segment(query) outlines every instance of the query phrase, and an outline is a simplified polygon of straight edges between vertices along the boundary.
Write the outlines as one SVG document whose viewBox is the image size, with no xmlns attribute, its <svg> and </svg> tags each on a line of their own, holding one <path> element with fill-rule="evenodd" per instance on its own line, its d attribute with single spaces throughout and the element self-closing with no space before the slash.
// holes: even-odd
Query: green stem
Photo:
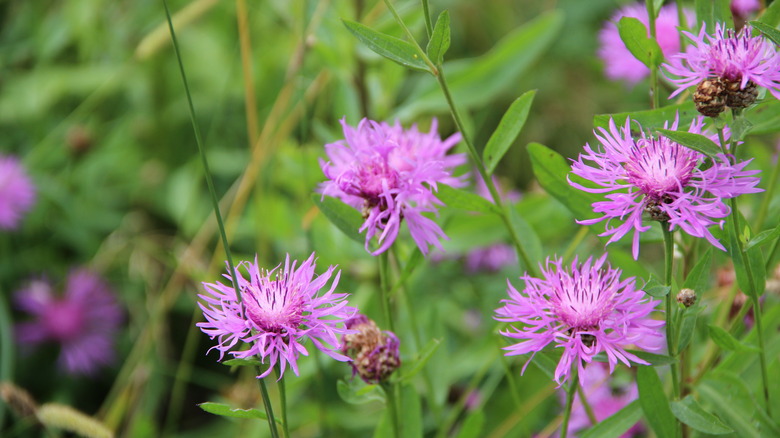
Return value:
<svg viewBox="0 0 780 438">
<path fill-rule="evenodd" d="M 276 371 L 278 378 L 278 386 L 280 395 L 280 399 L 282 420 L 282 425 L 284 436 L 286 438 L 290 438 L 289 430 L 287 414 L 287 408 L 286 387 L 284 377 L 281 371 L 281 367 L 278 364 L 276 367 Z"/>
<path fill-rule="evenodd" d="M 672 357 L 677 356 L 675 341 L 675 308 L 671 289 L 665 298 L 666 306 L 666 333 L 668 353 Z M 668 222 L 662 222 L 661 225 L 663 231 L 665 255 L 664 284 L 671 288 L 673 272 L 673 233 L 669 228 Z M 679 399 L 680 395 L 680 385 L 678 364 L 675 362 L 670 365 L 671 369 L 673 385 L 673 399 Z"/>
<path fill-rule="evenodd" d="M 764 222 L 766 218 L 771 201 L 774 199 L 774 193 L 780 173 L 780 163 L 776 157 L 775 164 L 772 168 L 767 188 L 757 214 L 754 224 L 754 229 L 758 231 L 762 230 Z"/>
<path fill-rule="evenodd" d="M 394 438 L 401 438 L 400 424 L 396 402 L 397 391 L 398 387 L 398 383 L 383 383 L 382 386 L 384 387 L 386 394 L 386 403 L 389 413 Z"/>
<path fill-rule="evenodd" d="M 565 261 L 569 260 L 574 254 L 577 248 L 582 242 L 587 235 L 588 231 L 588 227 L 582 225 L 577 232 L 575 236 L 569 244 L 564 252 L 562 259 Z"/>
<path fill-rule="evenodd" d="M 418 43 L 414 36 L 405 24 L 390 1 L 391 0 L 383 0 L 388 9 L 392 14 L 402 29 L 418 52 L 418 54 L 428 67 L 433 75 L 438 75 L 438 71 L 436 67 L 432 62 L 427 56 L 425 52 Z"/>
<path fill-rule="evenodd" d="M 571 414 L 575 394 L 579 385 L 578 371 L 578 367 L 576 365 L 572 367 L 573 370 L 570 377 L 571 381 L 570 387 L 567 391 L 567 396 L 565 409 L 561 429 L 560 438 L 566 438 L 568 431 L 568 426 Z"/>
<path fill-rule="evenodd" d="M 651 73 L 650 82 L 651 108 L 654 109 L 660 107 L 659 100 L 659 94 L 658 67 L 654 65 L 650 69 L 650 75 Z M 646 0 L 646 7 L 648 15 L 648 26 L 652 40 L 656 40 L 656 22 L 654 6 L 654 0 Z"/>
<path fill-rule="evenodd" d="M 389 329 L 391 331 L 395 333 L 394 323 L 392 315 L 391 300 L 390 301 L 389 286 L 388 255 L 386 251 L 378 255 L 380 282 L 380 294 L 381 296 L 380 303 L 382 307 L 386 325 Z"/>
<path fill-rule="evenodd" d="M 272 438 L 279 438 L 279 434 L 276 423 L 271 402 L 268 393 L 264 378 L 260 378 L 262 379 L 258 379 L 262 398 L 265 410 L 269 425 L 270 432 Z"/>
<path fill-rule="evenodd" d="M 678 20 L 678 28 L 682 31 L 686 31 L 688 26 L 687 17 L 684 10 L 683 0 L 678 0 L 676 1 Z M 684 51 L 686 42 L 685 38 L 682 32 L 679 32 L 680 53 L 686 52 Z"/>
<path fill-rule="evenodd" d="M 739 214 L 737 198 L 731 198 L 730 201 L 732 213 L 734 237 L 737 243 L 737 249 L 747 276 L 748 286 L 747 294 L 751 299 L 753 306 L 756 333 L 759 345 L 759 359 L 763 385 L 763 390 L 767 413 L 771 418 L 771 405 L 769 395 L 769 380 L 761 311 L 758 294 L 755 288 L 755 284 L 754 274 L 746 252 L 739 232 L 740 228 L 739 223 Z"/>
<path fill-rule="evenodd" d="M 425 20 L 427 34 L 429 39 L 433 33 L 433 25 L 429 9 L 428 0 L 422 0 L 422 4 Z"/>
<path fill-rule="evenodd" d="M 586 396 L 582 386 L 578 384 L 577 387 L 577 393 L 583 406 L 587 416 L 591 424 L 591 425 L 595 426 L 598 422 L 591 405 L 589 403 Z"/>
</svg>

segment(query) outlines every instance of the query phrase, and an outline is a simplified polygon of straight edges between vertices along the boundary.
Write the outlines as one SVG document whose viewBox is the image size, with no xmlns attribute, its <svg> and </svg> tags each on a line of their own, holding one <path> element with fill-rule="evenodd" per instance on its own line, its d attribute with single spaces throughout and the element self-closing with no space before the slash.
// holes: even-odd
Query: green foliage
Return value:
<svg viewBox="0 0 780 438">
<path fill-rule="evenodd" d="M 347 20 L 343 20 L 344 24 L 351 33 L 360 41 L 373 51 L 403 66 L 420 71 L 428 71 L 428 67 L 419 55 L 417 49 L 411 44 L 400 39 L 376 31 L 359 23 L 354 22 Z"/>
<path fill-rule="evenodd" d="M 519 97 L 512 103 L 488 141 L 483 154 L 483 160 L 488 174 L 492 174 L 499 162 L 509 149 L 521 131 L 527 119 L 536 91 L 531 90 Z"/>
<path fill-rule="evenodd" d="M 657 68 L 663 61 L 663 54 L 660 47 L 655 39 L 648 37 L 649 31 L 640 20 L 630 17 L 622 17 L 618 23 L 618 28 L 620 36 L 626 47 L 635 58 L 651 69 Z"/>
</svg>

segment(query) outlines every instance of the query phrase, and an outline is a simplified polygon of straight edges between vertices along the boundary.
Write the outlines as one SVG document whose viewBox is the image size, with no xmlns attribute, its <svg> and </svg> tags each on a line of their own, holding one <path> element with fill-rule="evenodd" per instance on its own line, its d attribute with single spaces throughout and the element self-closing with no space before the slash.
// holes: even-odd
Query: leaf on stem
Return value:
<svg viewBox="0 0 780 438">
<path fill-rule="evenodd" d="M 754 346 L 748 345 L 741 342 L 735 338 L 726 330 L 720 327 L 708 324 L 709 334 L 714 343 L 723 349 L 728 351 L 747 352 L 758 352 L 761 350 Z"/>
<path fill-rule="evenodd" d="M 198 404 L 201 409 L 212 414 L 221 416 L 237 418 L 246 418 L 267 420 L 267 417 L 265 413 L 257 409 L 246 409 L 232 408 L 226 404 L 211 402 L 206 402 Z M 282 424 L 281 420 L 276 419 L 277 423 Z"/>
<path fill-rule="evenodd" d="M 426 49 L 429 58 L 433 63 L 434 65 L 439 66 L 442 64 L 444 55 L 450 47 L 450 19 L 448 11 L 444 10 L 439 16 L 437 20 L 432 34 Z"/>
<path fill-rule="evenodd" d="M 640 366 L 637 370 L 637 382 L 639 393 L 639 402 L 650 426 L 658 437 L 671 437 L 675 436 L 678 428 L 678 423 L 672 413 L 669 403 L 664 392 L 663 386 L 654 368 L 647 366 Z"/>
<path fill-rule="evenodd" d="M 642 22 L 636 18 L 630 17 L 622 17 L 618 23 L 618 29 L 620 36 L 626 47 L 636 59 L 652 70 L 658 67 L 664 60 L 663 52 L 655 39 L 648 37 L 649 31 Z"/>
<path fill-rule="evenodd" d="M 768 38 L 773 41 L 776 45 L 780 45 L 780 31 L 774 27 L 760 21 L 751 21 L 750 24 L 756 29 L 757 29 Z"/>
<path fill-rule="evenodd" d="M 713 159 L 722 152 L 721 148 L 714 142 L 705 136 L 700 134 L 691 133 L 686 131 L 676 131 L 664 129 L 658 129 L 657 132 L 661 135 L 679 144 L 704 154 Z"/>
<path fill-rule="evenodd" d="M 327 196 L 323 197 L 316 192 L 312 196 L 312 200 L 328 219 L 348 237 L 357 242 L 363 244 L 366 238 L 360 234 L 359 230 L 363 223 L 363 219 L 361 215 L 357 210 L 335 198 Z"/>
<path fill-rule="evenodd" d="M 717 435 L 735 432 L 725 424 L 716 416 L 708 412 L 689 394 L 683 400 L 671 402 L 671 409 L 674 415 L 682 422 L 694 429 L 704 433 Z"/>
<path fill-rule="evenodd" d="M 347 20 L 342 20 L 347 29 L 360 41 L 370 49 L 376 53 L 401 65 L 416 70 L 421 71 L 430 72 L 429 68 L 420 56 L 415 46 L 403 40 L 374 30 L 359 23 Z"/>
<path fill-rule="evenodd" d="M 501 214 L 497 206 L 490 201 L 474 193 L 460 189 L 457 189 L 444 184 L 439 184 L 436 196 L 448 207 L 488 214 Z"/>
<path fill-rule="evenodd" d="M 492 174 L 501 159 L 509 149 L 522 129 L 527 119 L 536 91 L 532 90 L 525 93 L 514 101 L 502 118 L 498 126 L 489 139 L 483 153 L 483 160 L 488 174 Z"/>
<path fill-rule="evenodd" d="M 414 360 L 410 368 L 394 380 L 400 383 L 409 383 L 413 377 L 420 372 L 431 358 L 442 342 L 440 339 L 431 339 L 426 345 L 418 354 L 418 359 Z"/>
<path fill-rule="evenodd" d="M 642 409 L 637 399 L 627 405 L 617 412 L 609 417 L 599 422 L 594 426 L 579 435 L 582 438 L 618 438 L 628 430 L 642 418 Z"/>
</svg>

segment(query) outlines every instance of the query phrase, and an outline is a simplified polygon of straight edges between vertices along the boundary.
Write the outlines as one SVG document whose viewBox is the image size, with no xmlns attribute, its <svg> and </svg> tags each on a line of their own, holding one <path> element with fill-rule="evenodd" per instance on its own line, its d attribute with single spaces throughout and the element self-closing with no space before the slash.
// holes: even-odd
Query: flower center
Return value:
<svg viewBox="0 0 780 438">
<path fill-rule="evenodd" d="M 591 275 L 587 273 L 574 279 L 562 279 L 562 290 L 557 290 L 551 298 L 555 315 L 570 328 L 569 333 L 573 335 L 581 331 L 590 331 L 599 327 L 600 323 L 613 309 L 613 301 L 614 289 L 612 281 L 604 281 L 601 275 Z M 593 336 L 585 334 L 582 341 L 587 343 L 586 336 Z"/>
<path fill-rule="evenodd" d="M 370 159 L 366 160 L 356 169 L 345 172 L 339 177 L 337 181 L 341 190 L 346 193 L 351 195 L 360 197 L 365 199 L 368 209 L 378 205 L 383 205 L 387 202 L 382 199 L 382 195 L 399 187 L 400 179 L 398 172 L 391 167 L 388 162 L 387 157 L 380 155 L 376 155 Z"/>
<path fill-rule="evenodd" d="M 284 279 L 271 281 L 261 286 L 260 290 L 244 290 L 242 295 L 247 315 L 257 328 L 264 332 L 285 335 L 299 326 L 303 320 L 303 297 L 297 294 L 295 290 L 291 290 Z"/>
<path fill-rule="evenodd" d="M 61 300 L 50 303 L 44 314 L 43 323 L 50 336 L 57 341 L 67 341 L 79 336 L 83 329 L 85 323 L 84 312 L 82 308 L 76 303 Z"/>
<path fill-rule="evenodd" d="M 630 151 L 631 157 L 624 166 L 630 183 L 642 191 L 649 199 L 657 203 L 670 202 L 675 197 L 670 194 L 680 194 L 693 176 L 693 172 L 697 164 L 696 152 L 672 142 L 665 138 L 639 139 Z"/>
</svg>

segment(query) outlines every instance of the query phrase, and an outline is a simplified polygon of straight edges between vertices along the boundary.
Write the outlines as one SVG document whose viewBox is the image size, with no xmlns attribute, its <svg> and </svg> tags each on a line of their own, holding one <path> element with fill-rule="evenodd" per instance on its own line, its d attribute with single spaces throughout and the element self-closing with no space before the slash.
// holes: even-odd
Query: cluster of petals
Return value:
<svg viewBox="0 0 780 438">
<path fill-rule="evenodd" d="M 16 338 L 20 345 L 25 348 L 48 342 L 60 344 L 59 366 L 67 372 L 76 375 L 81 374 L 85 375 L 92 374 L 101 367 L 111 363 L 114 358 L 114 337 L 123 321 L 123 311 L 116 299 L 114 291 L 96 274 L 86 269 L 75 269 L 68 276 L 64 291 L 61 295 L 54 292 L 52 285 L 46 279 L 35 279 L 15 294 L 15 304 L 21 310 L 33 316 L 32 320 L 19 323 L 15 328 Z"/>
<path fill-rule="evenodd" d="M 19 225 L 23 216 L 33 206 L 36 196 L 35 187 L 24 168 L 16 157 L 0 155 L 0 230 L 9 230 L 16 229 Z"/>
<path fill-rule="evenodd" d="M 730 209 L 722 200 L 743 194 L 761 192 L 757 185 L 761 179 L 753 176 L 760 171 L 745 169 L 751 160 L 736 162 L 733 156 L 719 153 L 714 160 L 708 161 L 709 167 L 703 166 L 706 156 L 662 136 L 656 137 L 642 133 L 635 139 L 631 132 L 631 119 L 627 118 L 624 126 L 618 129 L 611 118 L 608 130 L 601 128 L 595 133 L 601 147 L 595 150 L 586 143 L 584 151 L 572 165 L 572 173 L 594 183 L 596 187 L 586 186 L 570 181 L 571 185 L 583 191 L 605 195 L 606 200 L 592 203 L 593 211 L 604 216 L 577 222 L 588 225 L 607 220 L 606 230 L 601 236 L 610 236 L 608 243 L 616 242 L 632 230 L 634 231 L 632 250 L 633 258 L 638 259 L 640 233 L 650 230 L 650 224 L 645 222 L 646 217 L 668 223 L 670 230 L 681 229 L 689 235 L 706 239 L 720 250 L 726 250 L 708 228 L 715 224 L 723 225 L 723 221 L 730 213 Z M 704 117 L 696 117 L 691 123 L 689 133 L 703 134 Z M 671 130 L 677 130 L 678 122 L 677 118 L 671 125 Z M 616 227 L 612 221 L 620 222 Z"/>
<path fill-rule="evenodd" d="M 741 90 L 746 88 L 751 83 L 766 88 L 775 98 L 780 98 L 780 57 L 774 44 L 762 36 L 752 36 L 753 29 L 749 25 L 744 27 L 738 33 L 731 29 L 726 29 L 724 25 L 718 24 L 714 35 L 707 34 L 704 24 L 697 35 L 687 32 L 683 32 L 691 41 L 685 52 L 671 56 L 669 63 L 662 65 L 667 73 L 667 78 L 678 87 L 669 97 L 673 97 L 692 86 L 696 86 L 706 79 L 719 78 L 730 83 L 738 83 Z"/>
<path fill-rule="evenodd" d="M 373 237 L 378 236 L 378 248 L 371 253 L 376 255 L 387 250 L 397 238 L 402 222 L 406 223 L 412 237 L 422 252 L 427 255 L 430 245 L 442 249 L 439 240 L 446 237 L 442 229 L 422 213 L 435 213 L 441 202 L 434 194 L 440 184 L 455 186 L 464 186 L 463 179 L 453 176 L 453 169 L 466 161 L 464 154 L 447 155 L 448 151 L 460 141 L 461 136 L 457 133 L 442 141 L 437 132 L 437 124 L 434 119 L 430 132 L 422 133 L 414 126 L 405 131 L 397 121 L 394 125 L 363 119 L 355 128 L 342 121 L 345 139 L 325 145 L 328 161 L 321 160 L 321 167 L 328 180 L 321 184 L 319 190 L 324 195 L 336 197 L 362 212 L 365 220 L 359 231 L 366 232 L 366 249 L 370 251 L 369 246 Z"/>
<path fill-rule="evenodd" d="M 649 24 L 647 10 L 644 4 L 637 3 L 624 6 L 614 13 L 612 17 L 605 23 L 598 36 L 599 44 L 598 54 L 605 64 L 605 73 L 608 78 L 614 80 L 623 80 L 632 85 L 649 76 L 650 71 L 643 63 L 636 59 L 626 47 L 619 34 L 617 24 L 622 17 L 638 18 L 647 28 Z M 680 39 L 678 31 L 679 21 L 676 6 L 672 4 L 661 7 L 655 22 L 656 30 L 656 38 L 665 58 L 680 52 Z M 688 27 L 694 22 L 694 15 L 691 10 L 685 9 L 685 15 Z"/>
<path fill-rule="evenodd" d="M 211 348 L 220 351 L 220 361 L 226 352 L 236 358 L 260 357 L 263 363 L 269 362 L 268 369 L 257 378 L 266 377 L 278 363 L 281 377 L 288 365 L 298 375 L 297 358 L 301 355 L 309 355 L 303 343 L 308 338 L 313 345 L 336 360 L 345 361 L 350 359 L 338 352 L 340 335 L 350 332 L 343 326 L 345 321 L 355 313 L 355 308 L 348 307 L 345 293 L 334 293 L 341 272 L 337 272 L 326 293 L 319 293 L 334 274 L 335 266 L 330 266 L 327 271 L 319 276 L 315 275 L 315 258 L 313 253 L 309 258 L 299 265 L 287 255 L 284 263 L 269 271 L 262 271 L 256 262 L 242 261 L 235 270 L 240 299 L 236 294 L 234 286 L 220 283 L 202 283 L 207 293 L 198 296 L 204 301 L 199 303 L 206 320 L 197 324 L 205 334 L 218 339 L 218 344 Z M 238 351 L 233 349 L 240 342 L 250 345 L 245 349 Z M 240 271 L 241 267 L 246 273 L 246 279 Z M 230 274 L 223 274 L 225 278 L 231 279 Z"/>
<path fill-rule="evenodd" d="M 665 322 L 649 317 L 659 302 L 648 298 L 644 292 L 636 287 L 634 278 L 620 279 L 621 271 L 608 265 L 605 254 L 595 261 L 591 257 L 581 264 L 575 259 L 567 269 L 561 259 L 549 260 L 541 267 L 543 279 L 524 275 L 525 289 L 520 293 L 508 282 L 508 299 L 502 300 L 503 306 L 496 310 L 495 320 L 512 323 L 521 323 L 520 328 L 514 326 L 500 334 L 520 342 L 504 348 L 509 355 L 535 354 L 551 344 L 564 350 L 554 373 L 555 380 L 560 386 L 568 379 L 573 365 L 577 365 L 580 384 L 585 384 L 584 363 L 590 363 L 598 353 L 605 352 L 611 373 L 619 360 L 630 367 L 630 361 L 641 364 L 648 364 L 625 349 L 632 345 L 645 350 L 659 350 L 663 337 L 659 329 Z"/>
</svg>

